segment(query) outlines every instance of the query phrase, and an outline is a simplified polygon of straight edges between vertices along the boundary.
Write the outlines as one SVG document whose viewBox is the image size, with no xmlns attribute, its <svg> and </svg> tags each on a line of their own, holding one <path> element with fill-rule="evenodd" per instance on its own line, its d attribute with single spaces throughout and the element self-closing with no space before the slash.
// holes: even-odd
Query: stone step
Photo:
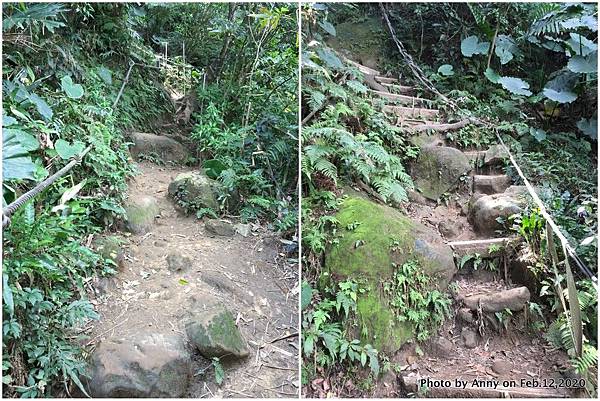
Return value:
<svg viewBox="0 0 600 401">
<path fill-rule="evenodd" d="M 416 90 L 412 87 L 389 83 L 381 83 L 381 85 L 401 94 L 410 95 L 414 94 Z"/>
<path fill-rule="evenodd" d="M 375 79 L 382 84 L 390 84 L 397 83 L 398 81 L 398 79 L 389 77 L 377 76 L 376 75 Z"/>
<path fill-rule="evenodd" d="M 429 104 L 431 103 L 431 100 L 398 94 L 373 90 L 371 92 L 383 98 L 405 105 L 415 105 L 413 106 L 420 105 L 418 106 Z"/>
<path fill-rule="evenodd" d="M 474 385 L 474 379 L 482 380 L 483 378 L 465 375 L 461 375 L 458 371 L 456 377 L 441 377 L 437 378 L 431 374 L 421 377 L 417 375 L 403 377 L 404 384 L 407 391 L 417 394 L 421 390 L 427 388 L 425 397 L 432 398 L 567 398 L 571 397 L 567 389 L 560 389 L 535 387 L 530 384 L 524 383 L 522 387 L 520 380 L 516 380 L 517 387 L 503 387 L 503 380 L 490 377 L 485 378 L 489 380 L 499 380 L 498 386 L 494 388 L 494 385 Z M 445 380 L 450 382 L 448 386 L 444 384 L 426 383 L 421 381 L 428 378 L 431 380 Z M 467 382 L 466 386 L 460 386 L 455 382 L 456 378 Z M 525 377 L 526 380 L 533 380 L 529 377 Z M 540 383 L 539 377 L 537 382 Z"/>
<path fill-rule="evenodd" d="M 386 105 L 382 110 L 386 113 L 394 114 L 401 117 L 413 117 L 431 118 L 435 119 L 439 114 L 439 110 L 435 109 L 415 108 L 400 106 L 396 106 Z"/>
<path fill-rule="evenodd" d="M 486 154 L 486 151 L 476 150 L 474 151 L 466 151 L 462 152 L 468 157 L 470 161 L 479 161 L 483 162 Z"/>
<path fill-rule="evenodd" d="M 521 240 L 519 237 L 504 237 L 502 238 L 496 238 L 479 240 L 457 241 L 448 242 L 447 244 L 451 247 L 456 255 L 460 258 L 466 255 L 472 255 L 477 254 L 482 258 L 499 256 L 500 254 L 506 246 L 515 244 Z M 497 247 L 501 247 L 498 251 L 490 252 L 490 247 L 492 247 L 492 251 Z"/>
<path fill-rule="evenodd" d="M 374 69 L 360 64 L 356 62 L 349 59 L 346 59 L 346 61 L 357 68 L 364 74 L 374 75 L 377 76 L 381 74 L 380 72 Z"/>
<path fill-rule="evenodd" d="M 511 186 L 511 179 L 506 175 L 503 174 L 499 175 L 473 175 L 473 191 L 489 195 L 500 193 L 503 193 L 507 188 Z"/>
<path fill-rule="evenodd" d="M 455 298 L 462 303 L 466 307 L 472 311 L 477 311 L 480 306 L 483 312 L 490 313 L 502 312 L 507 309 L 516 312 L 521 311 L 526 306 L 530 299 L 530 293 L 527 287 L 523 286 L 514 288 L 495 291 L 487 291 L 482 293 L 465 295 L 459 293 Z"/>
</svg>

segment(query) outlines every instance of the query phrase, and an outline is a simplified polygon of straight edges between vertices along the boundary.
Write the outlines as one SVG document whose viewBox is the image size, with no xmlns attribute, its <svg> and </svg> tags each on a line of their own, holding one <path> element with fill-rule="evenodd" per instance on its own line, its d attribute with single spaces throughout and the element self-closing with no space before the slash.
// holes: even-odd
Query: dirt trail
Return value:
<svg viewBox="0 0 600 401">
<path fill-rule="evenodd" d="M 279 253 L 280 244 L 278 236 L 263 227 L 254 226 L 250 236 L 215 237 L 206 232 L 203 223 L 196 218 L 181 215 L 167 196 L 167 188 L 177 174 L 193 170 L 189 168 L 164 166 L 143 162 L 138 164 L 140 173 L 129 185 L 129 196 L 152 196 L 158 200 L 160 213 L 152 230 L 144 235 L 123 234 L 125 259 L 120 272 L 112 279 L 103 279 L 95 285 L 96 293 L 95 303 L 101 318 L 90 334 L 94 345 L 109 337 L 123 337 L 142 332 L 165 332 L 178 333 L 185 337 L 184 323 L 193 313 L 215 303 L 222 303 L 233 313 L 238 326 L 250 349 L 250 357 L 231 363 L 224 361 L 225 379 L 221 386 L 216 385 L 211 363 L 189 347 L 193 361 L 193 375 L 186 397 L 295 397 L 298 393 L 298 275 L 296 265 L 289 262 L 283 253 Z M 190 257 L 193 264 L 180 272 L 171 272 L 167 267 L 167 255 L 180 255 Z"/>
</svg>

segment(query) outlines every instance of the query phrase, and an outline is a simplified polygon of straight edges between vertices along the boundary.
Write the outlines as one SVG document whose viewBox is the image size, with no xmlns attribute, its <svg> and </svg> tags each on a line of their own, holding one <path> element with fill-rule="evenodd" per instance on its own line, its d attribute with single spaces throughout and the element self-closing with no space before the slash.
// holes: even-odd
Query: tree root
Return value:
<svg viewBox="0 0 600 401">
<path fill-rule="evenodd" d="M 454 123 L 442 124 L 427 124 L 419 125 L 411 127 L 411 130 L 418 132 L 429 131 L 429 130 L 434 131 L 442 132 L 447 131 L 451 131 L 459 129 L 464 127 L 470 124 L 475 124 L 476 122 L 475 120 L 468 118 Z"/>
</svg>

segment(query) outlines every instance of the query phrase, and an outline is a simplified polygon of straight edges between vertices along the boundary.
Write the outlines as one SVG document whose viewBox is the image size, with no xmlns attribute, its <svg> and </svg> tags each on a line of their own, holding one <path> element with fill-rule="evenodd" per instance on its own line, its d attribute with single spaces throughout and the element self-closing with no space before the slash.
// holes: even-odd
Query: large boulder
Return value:
<svg viewBox="0 0 600 401">
<path fill-rule="evenodd" d="M 155 218 L 160 212 L 157 199 L 150 196 L 134 196 L 127 200 L 125 206 L 126 218 L 125 225 L 127 230 L 135 234 L 143 234 L 151 230 Z"/>
<path fill-rule="evenodd" d="M 498 221 L 498 217 L 505 220 L 512 215 L 521 212 L 526 202 L 524 195 L 526 191 L 524 186 L 511 186 L 502 193 L 490 195 L 480 196 L 473 201 L 470 207 L 469 214 L 469 219 L 473 225 L 476 231 L 485 234 L 492 234 L 497 230 L 502 229 L 502 225 Z"/>
<path fill-rule="evenodd" d="M 452 147 L 427 145 L 422 147 L 418 157 L 411 169 L 411 175 L 416 186 L 420 191 L 423 196 L 431 200 L 436 200 L 443 194 L 452 190 L 458 186 L 460 177 L 468 173 L 472 168 L 468 158 L 464 153 L 457 149 Z"/>
<path fill-rule="evenodd" d="M 327 285 L 329 279 L 342 280 L 350 278 L 360 281 L 368 290 L 359 296 L 357 303 L 357 315 L 359 326 L 367 329 L 367 340 L 378 349 L 393 353 L 414 335 L 414 328 L 408 321 L 400 322 L 395 315 L 395 310 L 391 305 L 390 295 L 383 290 L 383 283 L 391 281 L 397 268 L 407 262 L 416 260 L 424 273 L 430 277 L 431 286 L 443 290 L 456 272 L 452 251 L 436 231 L 412 220 L 395 209 L 377 204 L 369 200 L 357 197 L 350 197 L 344 201 L 336 215 L 343 236 L 339 238 L 337 243 L 328 249 L 325 256 L 325 272 L 321 280 L 321 285 Z"/>
<path fill-rule="evenodd" d="M 191 358 L 187 350 L 182 337 L 174 334 L 148 333 L 141 332 L 127 338 L 113 338 L 102 341 L 92 355 L 90 363 L 90 378 L 87 386 L 92 397 L 99 398 L 156 398 L 160 397 L 175 398 L 180 398 L 184 396 L 190 381 L 191 373 Z"/>
<path fill-rule="evenodd" d="M 165 162 L 174 162 L 183 164 L 189 156 L 188 152 L 183 145 L 171 138 L 148 133 L 139 133 L 135 132 L 129 134 L 134 145 L 130 149 L 132 156 L 137 158 L 140 154 L 149 155 L 155 155 Z"/>
<path fill-rule="evenodd" d="M 489 166 L 490 165 L 504 165 L 509 158 L 508 154 L 502 145 L 498 144 L 492 146 L 485 152 L 484 159 L 484 164 Z"/>
<path fill-rule="evenodd" d="M 168 193 L 176 202 L 179 207 L 188 210 L 193 210 L 201 208 L 210 208 L 216 211 L 220 208 L 217 201 L 218 188 L 219 187 L 217 182 L 209 178 L 200 171 L 189 172 L 178 174 L 174 180 L 169 184 Z"/>
<path fill-rule="evenodd" d="M 249 355 L 248 347 L 239 330 L 235 323 L 235 320 L 231 312 L 221 305 L 216 305 L 211 308 L 202 311 L 186 324 L 185 329 L 190 342 L 196 346 L 201 354 L 206 358 L 219 357 L 225 357 L 242 358 Z"/>
</svg>

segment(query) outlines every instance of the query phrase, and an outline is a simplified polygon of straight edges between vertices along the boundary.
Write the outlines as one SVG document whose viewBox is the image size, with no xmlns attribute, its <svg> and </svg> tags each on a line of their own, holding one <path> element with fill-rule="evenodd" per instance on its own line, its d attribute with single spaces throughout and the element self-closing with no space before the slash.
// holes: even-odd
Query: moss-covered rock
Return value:
<svg viewBox="0 0 600 401">
<path fill-rule="evenodd" d="M 383 289 L 383 283 L 393 278 L 395 267 L 412 260 L 417 260 L 424 273 L 431 277 L 434 286 L 441 289 L 445 288 L 456 271 L 452 252 L 437 232 L 405 216 L 395 209 L 377 204 L 369 200 L 352 196 L 343 202 L 336 217 L 339 221 L 343 236 L 339 238 L 337 244 L 328 249 L 325 256 L 325 276 L 337 281 L 349 278 L 362 282 L 367 289 L 366 293 L 360 296 L 357 305 L 357 319 L 362 333 L 367 333 L 367 340 L 377 348 L 389 352 L 394 352 L 412 336 L 413 329 L 410 324 L 398 321 Z"/>
<path fill-rule="evenodd" d="M 135 234 L 143 234 L 149 231 L 153 226 L 155 217 L 159 214 L 160 210 L 159 209 L 158 202 L 154 197 L 148 196 L 131 197 L 125 206 L 126 216 L 126 226 L 127 230 Z"/>
<path fill-rule="evenodd" d="M 124 240 L 120 237 L 115 235 L 109 235 L 111 236 L 97 237 L 93 242 L 93 246 L 94 250 L 100 254 L 103 259 L 110 261 L 121 269 L 123 268 L 125 260 L 125 256 L 124 252 L 123 247 Z"/>
<path fill-rule="evenodd" d="M 422 147 L 418 158 L 411 168 L 411 175 L 416 186 L 425 197 L 432 200 L 436 200 L 443 194 L 453 189 L 458 185 L 460 177 L 470 171 L 472 167 L 467 156 L 462 152 L 455 148 L 443 146 L 429 146 Z"/>
<path fill-rule="evenodd" d="M 202 208 L 210 208 L 216 211 L 219 207 L 217 197 L 219 186 L 217 182 L 209 178 L 201 172 L 188 172 L 179 174 L 170 184 L 168 188 L 168 193 L 176 202 L 179 207 L 187 211 L 196 210 Z"/>
<path fill-rule="evenodd" d="M 203 311 L 196 316 L 189 322 L 185 326 L 187 335 L 191 343 L 194 344 L 202 355 L 208 358 L 229 356 L 239 358 L 245 357 L 249 354 L 246 343 L 236 325 L 232 313 L 223 306 L 219 305 L 209 310 Z"/>
<path fill-rule="evenodd" d="M 327 44 L 336 50 L 341 52 L 348 57 L 370 68 L 378 69 L 380 62 L 383 58 L 381 50 L 384 42 L 386 33 L 380 20 L 375 17 L 370 17 L 360 22 L 353 21 L 341 23 L 336 25 L 336 35 L 327 37 Z"/>
</svg>

